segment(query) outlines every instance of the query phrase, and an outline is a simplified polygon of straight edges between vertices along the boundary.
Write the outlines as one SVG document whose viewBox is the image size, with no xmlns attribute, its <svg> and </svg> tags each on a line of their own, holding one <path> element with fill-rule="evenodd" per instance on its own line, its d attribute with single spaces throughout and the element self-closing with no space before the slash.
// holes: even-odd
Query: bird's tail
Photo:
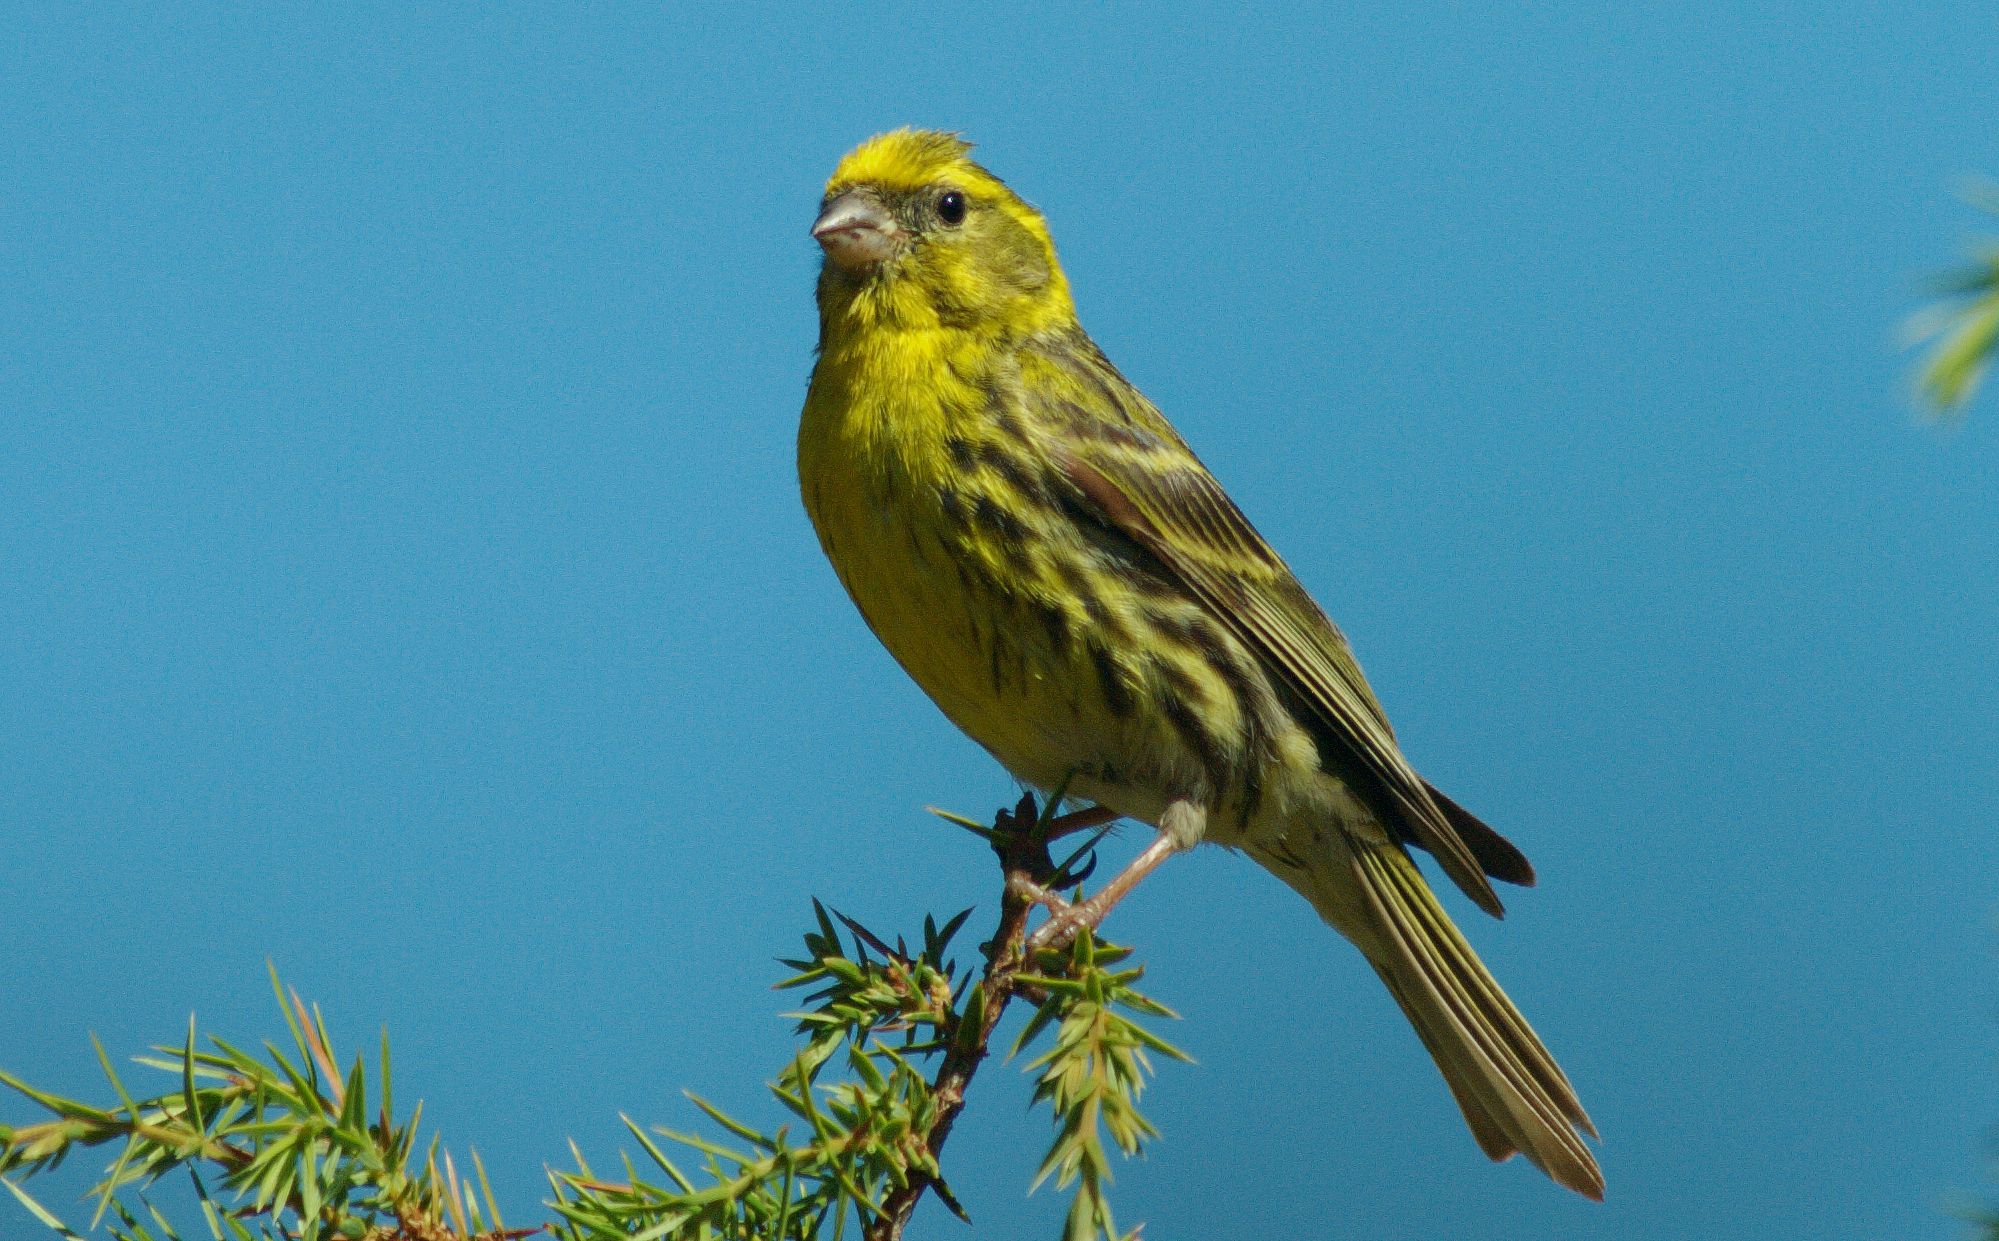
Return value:
<svg viewBox="0 0 1999 1241">
<path fill-rule="evenodd" d="M 1449 919 L 1417 868 L 1398 844 L 1348 838 L 1349 847 L 1304 860 L 1289 852 L 1266 860 L 1267 851 L 1251 846 L 1250 852 L 1309 900 L 1327 922 L 1359 945 L 1401 1007 L 1441 1071 L 1483 1152 L 1496 1161 L 1521 1152 L 1557 1183 L 1599 1201 L 1605 1185 L 1598 1165 L 1577 1131 L 1597 1134 L 1564 1073 Z"/>
</svg>

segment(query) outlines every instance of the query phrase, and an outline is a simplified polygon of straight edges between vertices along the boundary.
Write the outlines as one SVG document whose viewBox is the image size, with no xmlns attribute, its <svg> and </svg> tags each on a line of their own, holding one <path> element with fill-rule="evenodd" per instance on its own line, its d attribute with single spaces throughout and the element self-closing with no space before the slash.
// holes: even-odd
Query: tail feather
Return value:
<svg viewBox="0 0 1999 1241">
<path fill-rule="evenodd" d="M 1536 878 L 1532 865 L 1518 847 L 1426 780 L 1425 789 L 1453 829 L 1464 842 L 1483 871 L 1490 877 L 1521 886 L 1534 886 Z M 1404 843 L 1419 843 L 1405 836 Z"/>
<path fill-rule="evenodd" d="M 1560 1184 L 1599 1201 L 1604 1193 L 1601 1171 L 1576 1130 L 1595 1132 L 1572 1087 L 1534 1033 L 1451 924 L 1411 862 L 1397 849 L 1372 847 L 1358 841 L 1351 865 L 1376 926 L 1376 954 L 1369 954 L 1437 1062 L 1483 1150 L 1498 1160 L 1518 1151 Z"/>
<path fill-rule="evenodd" d="M 1568 1079 L 1438 903 L 1413 866 L 1388 864 L 1384 868 L 1432 938 L 1431 942 L 1452 976 L 1466 984 L 1482 1013 L 1528 1069 L 1533 1080 L 1546 1088 L 1550 1097 L 1559 1102 L 1562 1116 L 1594 1137 L 1598 1136 L 1593 1124 L 1581 1106 Z"/>
<path fill-rule="evenodd" d="M 1346 856 L 1325 855 L 1304 866 L 1290 851 L 1272 870 L 1307 896 L 1325 919 L 1363 949 L 1441 1071 L 1481 1150 L 1496 1161 L 1520 1152 L 1558 1183 L 1598 1201 L 1603 1197 L 1603 1174 L 1578 1132 L 1597 1134 L 1566 1076 L 1448 918 L 1403 848 L 1384 839 L 1377 843 L 1349 836 Z"/>
<path fill-rule="evenodd" d="M 1447 1072 L 1443 1075 L 1448 1086 L 1482 1152 L 1493 1161 L 1504 1161 L 1517 1152 L 1518 1148 L 1488 1117 L 1485 1104 L 1468 1090 L 1460 1079 Z M 1431 1033 L 1424 1023 L 1412 1021 L 1412 1025 L 1434 1062 L 1442 1067 L 1451 1051 Z M 1406 1015 L 1412 1008 L 1412 1002 L 1396 979 L 1385 970 L 1377 972 Z"/>
</svg>

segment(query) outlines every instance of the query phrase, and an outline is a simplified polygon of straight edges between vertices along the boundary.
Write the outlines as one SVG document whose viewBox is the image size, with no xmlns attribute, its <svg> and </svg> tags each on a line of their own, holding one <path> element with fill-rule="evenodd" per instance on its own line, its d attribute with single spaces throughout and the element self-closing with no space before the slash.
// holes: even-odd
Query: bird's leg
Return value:
<svg viewBox="0 0 1999 1241">
<path fill-rule="evenodd" d="M 1030 937 L 1030 948 L 1058 947 L 1069 943 L 1082 927 L 1096 928 L 1122 898 L 1171 856 L 1199 842 L 1205 831 L 1206 809 L 1185 800 L 1172 802 L 1161 817 L 1158 836 L 1096 895 L 1059 909 L 1050 903 L 1051 918 Z"/>
<path fill-rule="evenodd" d="M 1094 929 L 1120 900 L 1144 878 L 1179 849 L 1171 837 L 1163 832 L 1097 894 L 1079 902 L 1063 902 L 1059 907 L 1051 901 L 1042 902 L 1050 907 L 1051 917 L 1029 939 L 1030 948 L 1057 947 L 1067 945 L 1084 926 Z"/>
</svg>

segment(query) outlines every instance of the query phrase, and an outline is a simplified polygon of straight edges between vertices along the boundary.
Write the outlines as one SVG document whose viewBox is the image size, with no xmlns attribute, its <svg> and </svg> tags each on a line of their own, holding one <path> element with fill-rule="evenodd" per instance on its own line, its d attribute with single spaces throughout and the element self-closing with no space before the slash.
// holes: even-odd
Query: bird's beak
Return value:
<svg viewBox="0 0 1999 1241">
<path fill-rule="evenodd" d="M 810 232 L 823 248 L 829 259 L 842 267 L 855 268 L 875 264 L 890 256 L 904 232 L 871 191 L 857 188 L 842 193 L 826 204 Z"/>
</svg>

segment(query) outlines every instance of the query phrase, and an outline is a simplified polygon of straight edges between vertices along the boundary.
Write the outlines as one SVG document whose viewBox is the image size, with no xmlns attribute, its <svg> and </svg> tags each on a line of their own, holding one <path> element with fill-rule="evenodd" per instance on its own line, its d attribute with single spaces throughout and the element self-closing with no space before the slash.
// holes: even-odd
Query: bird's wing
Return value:
<svg viewBox="0 0 1999 1241">
<path fill-rule="evenodd" d="M 1474 853 L 1430 789 L 1402 755 L 1383 711 L 1360 671 L 1346 640 L 1175 432 L 1140 394 L 1104 362 L 1101 383 L 1119 385 L 1116 403 L 1122 426 L 1078 428 L 1073 404 L 1067 409 L 1066 433 L 1049 444 L 1049 456 L 1090 513 L 1149 552 L 1304 701 L 1317 717 L 1315 735 L 1379 783 L 1412 842 L 1429 851 L 1468 897 L 1496 917 L 1504 912 Z"/>
</svg>

